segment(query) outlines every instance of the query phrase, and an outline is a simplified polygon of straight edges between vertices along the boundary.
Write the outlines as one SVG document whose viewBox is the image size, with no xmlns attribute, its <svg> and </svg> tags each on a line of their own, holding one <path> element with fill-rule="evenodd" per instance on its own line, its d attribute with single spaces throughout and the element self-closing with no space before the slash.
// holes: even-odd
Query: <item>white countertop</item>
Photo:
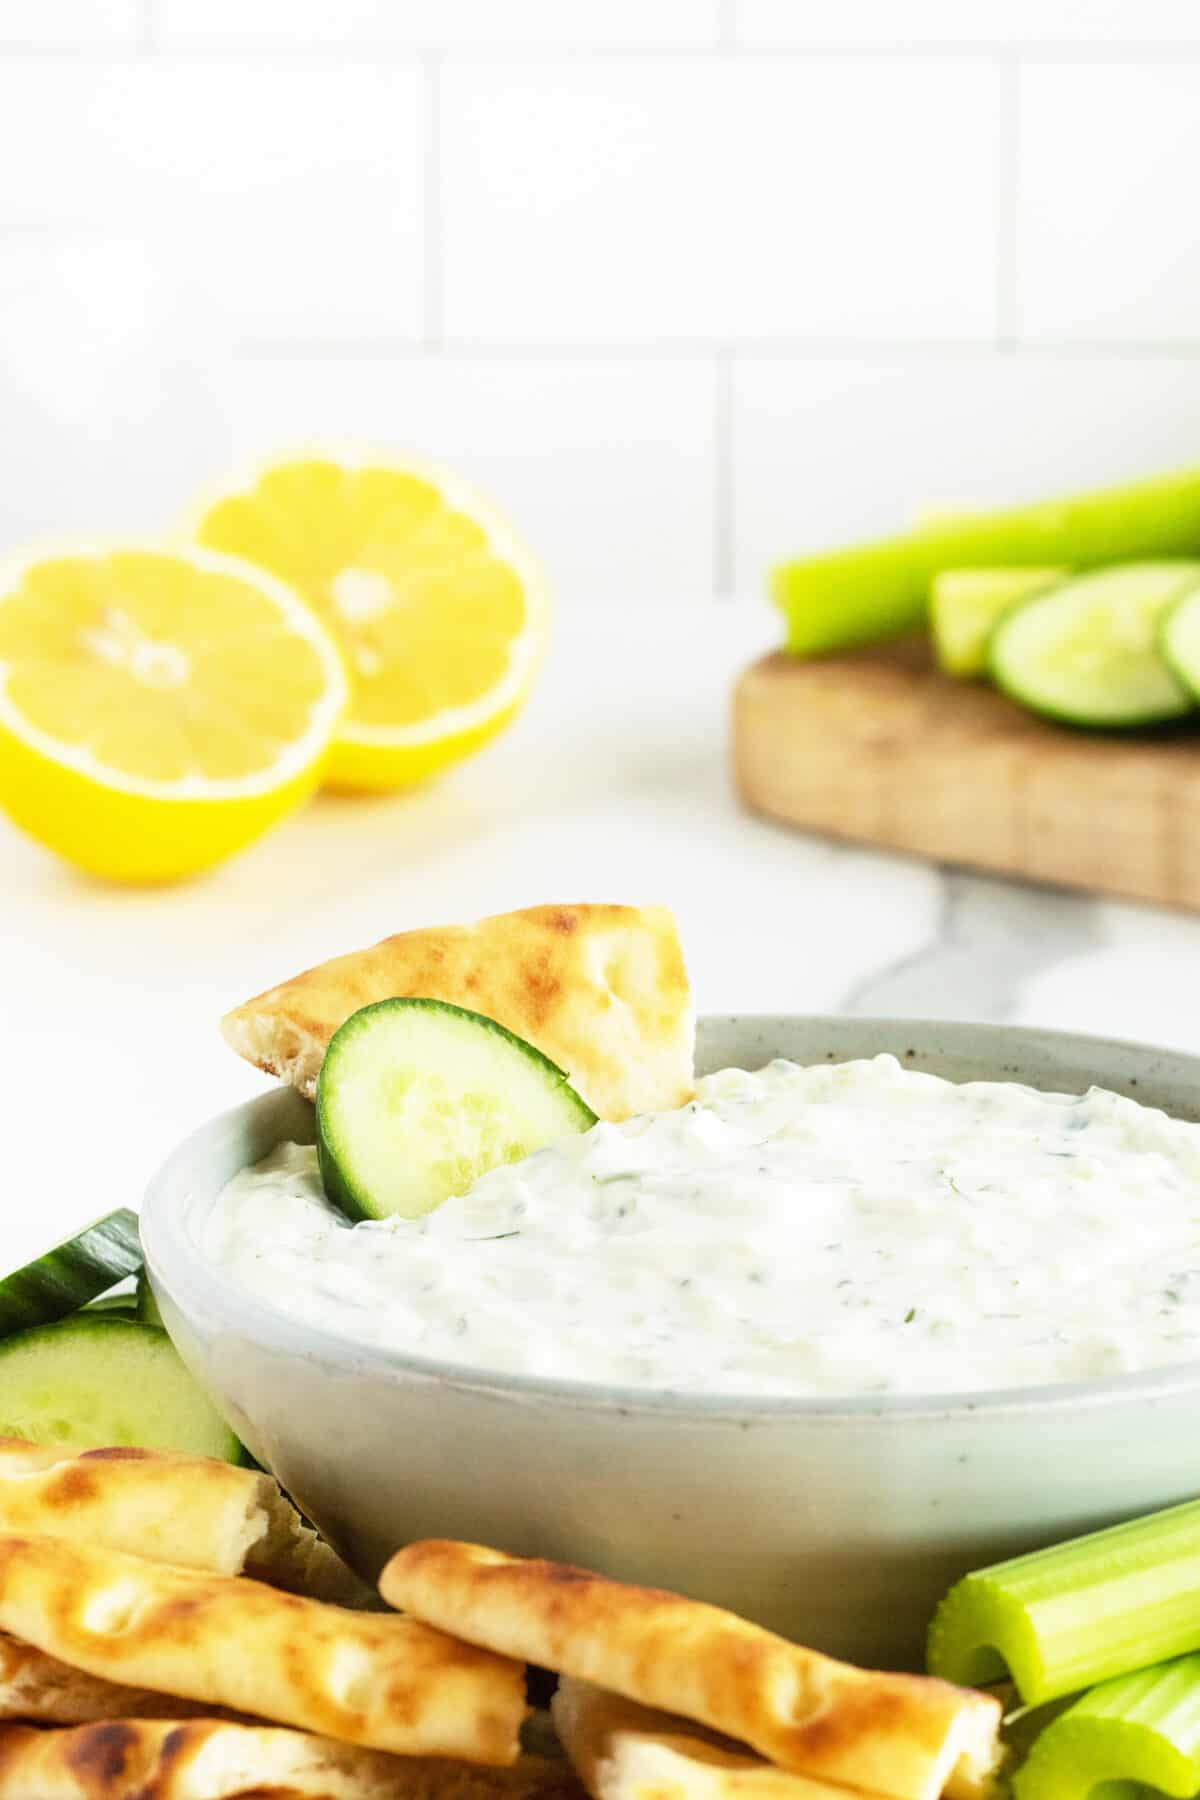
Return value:
<svg viewBox="0 0 1200 1800">
<path fill-rule="evenodd" d="M 736 669 L 775 640 L 773 618 L 749 604 L 589 611 L 562 617 L 534 702 L 509 734 L 474 760 L 424 789 L 382 798 L 324 797 L 263 842 L 206 878 L 166 890 L 117 890 L 73 873 L 0 820 L 0 993 L 3 1009 L 0 1075 L 5 1121 L 6 1261 L 115 1204 L 136 1204 L 147 1176 L 178 1139 L 207 1116 L 260 1090 L 265 1081 L 224 1047 L 215 1023 L 226 1007 L 320 959 L 401 929 L 552 900 L 660 900 L 677 911 L 700 1011 L 851 1011 L 1019 1020 L 1200 1048 L 1200 919 L 948 872 L 888 854 L 834 845 L 745 815 L 731 792 L 727 754 L 729 686 Z"/>
</svg>

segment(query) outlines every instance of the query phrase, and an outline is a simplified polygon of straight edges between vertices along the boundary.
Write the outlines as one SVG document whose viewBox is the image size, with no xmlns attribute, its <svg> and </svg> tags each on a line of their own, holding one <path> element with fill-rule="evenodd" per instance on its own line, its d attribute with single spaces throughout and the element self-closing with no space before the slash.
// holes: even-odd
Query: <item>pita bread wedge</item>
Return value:
<svg viewBox="0 0 1200 1800">
<path fill-rule="evenodd" d="M 128 1719 L 70 1729 L 40 1730 L 19 1726 L 0 1727 L 0 1800 L 232 1800 L 250 1796 L 310 1800 L 583 1800 L 568 1766 L 530 1758 L 510 1769 L 493 1769 L 439 1759 L 403 1758 L 285 1729 L 202 1720 L 183 1721 Z"/>
<path fill-rule="evenodd" d="M 47 1537 L 1 1536 L 0 1541 L 0 1629 L 94 1676 L 248 1714 L 405 1755 L 441 1755 L 503 1765 L 516 1761 L 520 1725 L 526 1711 L 523 1667 L 457 1641 L 412 1619 L 335 1608 L 240 1577 L 208 1575 Z"/>
<path fill-rule="evenodd" d="M 644 1707 L 592 1685 L 563 1678 L 552 1702 L 553 1716 L 562 1744 L 593 1800 L 852 1800 L 853 1789 L 774 1767 L 735 1742 L 675 1716 Z"/>
<path fill-rule="evenodd" d="M 64 1447 L 32 1445 L 4 1438 L 0 1442 L 0 1533 L 45 1533 L 186 1567 L 227 1575 L 245 1572 L 284 1588 L 342 1605 L 370 1605 L 370 1591 L 305 1524 L 271 1476 L 215 1460 L 123 1447 L 77 1453 Z"/>
<path fill-rule="evenodd" d="M 361 1006 L 390 997 L 424 997 L 456 1004 L 490 1017 L 538 1048 L 559 1066 L 599 1116 L 610 1121 L 682 1105 L 693 1092 L 693 1022 L 687 976 L 672 914 L 660 907 L 582 904 L 536 907 L 483 919 L 478 924 L 409 931 L 311 969 L 239 1006 L 221 1021 L 226 1040 L 246 1059 L 312 1097 L 324 1052 L 334 1031 Z"/>
<path fill-rule="evenodd" d="M 750 1746 L 782 1768 L 902 1800 L 934 1800 L 949 1786 L 964 1795 L 982 1792 L 996 1763 L 1000 1708 L 993 1698 L 926 1677 L 864 1671 L 787 1641 L 724 1610 L 656 1590 L 627 1585 L 565 1565 L 520 1559 L 476 1545 L 425 1540 L 400 1550 L 384 1569 L 379 1586 L 389 1603 L 471 1642 L 614 1691 L 650 1707 L 682 1715 Z"/>
</svg>

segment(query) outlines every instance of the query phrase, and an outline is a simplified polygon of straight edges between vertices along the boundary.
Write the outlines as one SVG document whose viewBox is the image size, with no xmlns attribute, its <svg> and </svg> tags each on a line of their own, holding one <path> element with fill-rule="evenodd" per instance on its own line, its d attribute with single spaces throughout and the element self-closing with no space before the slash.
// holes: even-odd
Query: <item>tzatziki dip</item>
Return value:
<svg viewBox="0 0 1200 1800">
<path fill-rule="evenodd" d="M 1200 1128 L 1096 1087 L 1081 1096 L 1045 1093 L 1006 1081 L 955 1085 L 881 1057 L 809 1068 L 778 1060 L 754 1073 L 729 1068 L 702 1080 L 684 1108 L 593 1128 L 488 1174 L 423 1218 L 350 1224 L 324 1200 L 314 1149 L 288 1144 L 227 1184 L 201 1229 L 201 1253 L 239 1290 L 311 1325 L 374 1346 L 494 1372 L 712 1394 L 814 1396 L 983 1390 L 1106 1376 L 1200 1356 Z"/>
</svg>

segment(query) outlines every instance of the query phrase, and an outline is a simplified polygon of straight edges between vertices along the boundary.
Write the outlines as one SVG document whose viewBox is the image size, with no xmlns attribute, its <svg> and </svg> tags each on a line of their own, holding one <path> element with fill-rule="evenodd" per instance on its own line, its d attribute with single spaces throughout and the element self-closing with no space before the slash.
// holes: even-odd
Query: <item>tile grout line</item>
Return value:
<svg viewBox="0 0 1200 1800">
<path fill-rule="evenodd" d="M 44 44 L 18 40 L 0 42 L 0 60 L 120 62 L 151 47 L 165 62 L 201 64 L 255 63 L 275 66 L 372 67 L 397 64 L 418 65 L 432 57 L 480 67 L 503 67 L 522 64 L 556 65 L 678 61 L 688 63 L 733 57 L 742 62 L 830 63 L 993 62 L 1000 56 L 1053 65 L 1120 66 L 1166 62 L 1193 65 L 1200 61 L 1200 42 L 1195 39 L 1114 45 L 1096 42 L 1041 42 L 1026 39 L 950 40 L 922 43 L 905 40 L 766 45 L 726 37 L 726 25 L 718 23 L 718 35 L 711 43 L 569 45 L 552 43 L 443 45 L 436 48 L 366 37 L 347 44 L 317 45 L 259 42 L 190 45 L 162 38 L 154 22 L 156 0 L 141 0 L 141 44 L 122 46 L 89 43 Z"/>
<path fill-rule="evenodd" d="M 430 51 L 422 59 L 424 75 L 425 132 L 424 200 L 423 350 L 436 355 L 444 349 L 444 261 L 442 153 L 442 60 L 441 53 Z"/>
<path fill-rule="evenodd" d="M 734 354 L 732 345 L 717 346 L 713 361 L 714 440 L 713 449 L 713 567 L 714 597 L 727 597 L 733 594 L 735 551 L 735 479 L 734 396 L 733 388 Z"/>
<path fill-rule="evenodd" d="M 502 362 L 622 362 L 707 363 L 723 351 L 745 361 L 940 363 L 949 365 L 1006 358 L 1035 362 L 1048 360 L 1110 362 L 1200 359 L 1200 338 L 1179 339 L 1079 340 L 1023 337 L 1009 345 L 999 345 L 995 338 L 917 342 L 888 340 L 815 338 L 675 341 L 663 339 L 529 341 L 453 338 L 439 330 L 434 344 L 420 336 L 387 338 L 242 338 L 233 345 L 234 354 L 249 359 L 367 360 L 419 356 L 432 349 L 445 356 Z M 59 226 L 0 226 L 0 242 L 55 239 Z"/>
<path fill-rule="evenodd" d="M 999 59 L 998 67 L 1004 83 L 997 172 L 995 301 L 997 349 L 1011 352 L 1017 345 L 1019 334 L 1018 278 L 1018 239 L 1020 187 L 1021 60 L 1019 55 L 1005 55 Z"/>
</svg>

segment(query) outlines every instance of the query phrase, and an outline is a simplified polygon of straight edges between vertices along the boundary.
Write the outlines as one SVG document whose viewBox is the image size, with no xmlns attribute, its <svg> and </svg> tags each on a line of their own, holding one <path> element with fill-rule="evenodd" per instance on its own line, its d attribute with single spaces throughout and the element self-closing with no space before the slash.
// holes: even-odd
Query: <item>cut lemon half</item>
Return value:
<svg viewBox="0 0 1200 1800">
<path fill-rule="evenodd" d="M 531 556 L 502 519 L 454 477 L 414 464 L 382 461 L 360 462 L 313 456 L 280 461 L 265 468 L 251 486 L 212 502 L 199 516 L 193 530 L 201 544 L 251 560 L 289 583 L 310 603 L 341 645 L 351 682 L 350 703 L 331 751 L 326 777 L 334 786 L 386 789 L 421 779 L 480 747 L 510 720 L 526 696 L 545 644 L 547 608 L 544 585 Z"/>
<path fill-rule="evenodd" d="M 339 651 L 299 596 L 260 569 L 205 550 L 132 547 L 68 551 L 28 559 L 0 573 L 0 805 L 30 834 L 79 866 L 106 876 L 133 881 L 171 879 L 210 865 L 241 847 L 300 804 L 317 784 L 347 692 Z"/>
</svg>

